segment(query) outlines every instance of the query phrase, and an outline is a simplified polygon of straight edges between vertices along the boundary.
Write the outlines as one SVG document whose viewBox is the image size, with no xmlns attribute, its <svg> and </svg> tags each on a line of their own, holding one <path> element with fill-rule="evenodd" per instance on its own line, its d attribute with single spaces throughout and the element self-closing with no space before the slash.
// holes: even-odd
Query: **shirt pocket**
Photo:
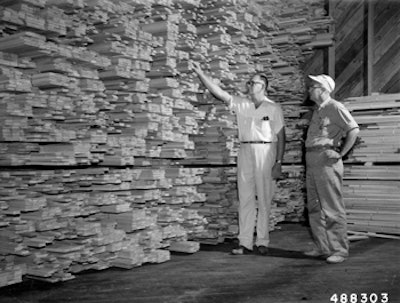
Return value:
<svg viewBox="0 0 400 303">
<path fill-rule="evenodd" d="M 326 117 L 320 120 L 320 126 L 319 124 L 320 133 L 324 136 L 328 136 L 329 132 L 329 127 L 331 126 L 330 119 Z"/>
<path fill-rule="evenodd" d="M 268 116 L 264 116 L 266 117 L 262 117 L 259 121 L 260 125 L 260 132 L 265 136 L 266 136 L 270 137 L 272 133 L 272 128 L 271 121 Z"/>
</svg>

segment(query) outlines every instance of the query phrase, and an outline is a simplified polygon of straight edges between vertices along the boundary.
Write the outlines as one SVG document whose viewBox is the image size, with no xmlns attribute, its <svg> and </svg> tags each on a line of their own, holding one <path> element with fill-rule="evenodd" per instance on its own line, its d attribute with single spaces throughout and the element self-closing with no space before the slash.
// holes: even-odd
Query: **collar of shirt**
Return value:
<svg viewBox="0 0 400 303">
<path fill-rule="evenodd" d="M 320 110 L 324 108 L 332 99 L 333 98 L 329 98 L 325 100 L 318 106 L 317 104 L 317 109 Z"/>
<path fill-rule="evenodd" d="M 274 103 L 275 102 L 271 100 L 268 98 L 266 96 L 257 108 L 253 102 L 253 104 L 256 109 L 263 105 L 264 104 L 270 103 Z"/>
<path fill-rule="evenodd" d="M 273 103 L 275 102 L 273 101 L 266 96 L 265 97 L 264 102 L 268 102 Z"/>
</svg>

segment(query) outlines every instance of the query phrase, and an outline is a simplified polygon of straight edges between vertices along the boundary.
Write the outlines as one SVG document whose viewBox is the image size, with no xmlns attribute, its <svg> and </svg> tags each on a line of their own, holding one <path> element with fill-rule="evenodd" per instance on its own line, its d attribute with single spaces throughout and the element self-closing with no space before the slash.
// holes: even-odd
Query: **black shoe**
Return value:
<svg viewBox="0 0 400 303">
<path fill-rule="evenodd" d="M 241 255 L 252 254 L 252 250 L 250 250 L 245 247 L 241 245 L 237 247 L 233 249 L 232 248 L 231 254 L 234 255 Z"/>
<path fill-rule="evenodd" d="M 259 254 L 264 256 L 268 254 L 268 248 L 265 246 L 261 245 L 257 247 L 258 251 Z"/>
</svg>

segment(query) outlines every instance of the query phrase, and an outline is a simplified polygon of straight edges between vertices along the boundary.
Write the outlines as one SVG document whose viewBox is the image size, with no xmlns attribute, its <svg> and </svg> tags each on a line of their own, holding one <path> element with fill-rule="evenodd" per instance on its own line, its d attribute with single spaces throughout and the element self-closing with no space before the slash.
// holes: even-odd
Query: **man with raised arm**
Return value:
<svg viewBox="0 0 400 303">
<path fill-rule="evenodd" d="M 254 244 L 261 255 L 267 255 L 269 243 L 269 224 L 271 204 L 275 189 L 275 179 L 281 175 L 281 167 L 285 146 L 285 135 L 284 120 L 281 106 L 271 100 L 267 96 L 268 80 L 265 74 L 259 73 L 253 75 L 247 83 L 247 96 L 232 95 L 224 90 L 205 74 L 198 62 L 193 62 L 193 69 L 207 89 L 217 98 L 225 102 L 232 111 L 236 113 L 239 135 L 240 148 L 238 156 L 237 167 L 239 202 L 239 245 L 232 250 L 232 254 L 241 255 L 252 252 Z M 257 234 L 254 240 L 254 230 Z"/>
</svg>

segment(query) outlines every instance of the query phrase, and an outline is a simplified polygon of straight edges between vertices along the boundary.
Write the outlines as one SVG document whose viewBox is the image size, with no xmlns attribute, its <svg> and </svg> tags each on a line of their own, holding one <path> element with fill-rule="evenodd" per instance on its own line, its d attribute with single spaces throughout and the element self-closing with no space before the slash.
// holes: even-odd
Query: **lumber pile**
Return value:
<svg viewBox="0 0 400 303">
<path fill-rule="evenodd" d="M 379 163 L 392 162 L 396 163 L 400 162 L 400 152 L 399 154 L 400 144 L 398 139 L 400 116 L 400 94 L 389 94 L 385 95 L 375 95 L 364 97 L 349 98 L 343 101 L 346 107 L 351 111 L 360 127 L 360 140 L 348 160 L 355 163 Z"/>
<path fill-rule="evenodd" d="M 286 165 L 282 167 L 282 174 L 281 178 L 277 180 L 277 188 L 273 200 L 273 204 L 276 208 L 275 212 L 280 215 L 275 220 L 275 225 L 279 222 L 287 221 L 290 222 L 300 222 L 304 220 L 304 210 L 306 202 L 305 181 L 305 169 L 303 165 L 291 164 L 293 165 Z"/>
<path fill-rule="evenodd" d="M 202 179 L 202 183 L 198 187 L 199 192 L 205 194 L 205 201 L 193 204 L 191 208 L 198 210 L 198 213 L 204 217 L 206 221 L 204 231 L 196 235 L 196 239 L 202 243 L 213 244 L 221 243 L 227 238 L 232 238 L 237 236 L 238 226 L 237 210 L 238 204 L 238 199 L 236 181 L 236 177 L 237 171 L 235 166 L 213 167 L 206 168 Z"/>
<path fill-rule="evenodd" d="M 15 257 L 12 255 L 9 255 L 5 256 L 0 256 L 1 263 L 0 272 L 0 286 L 5 286 L 14 284 L 22 282 L 22 279 L 25 274 L 26 276 L 26 265 L 24 264 L 15 264 Z"/>
<path fill-rule="evenodd" d="M 236 121 L 226 106 L 207 93 L 191 70 L 191 60 L 197 60 L 228 91 L 242 90 L 250 72 L 265 71 L 271 78 L 271 98 L 282 104 L 288 120 L 288 152 L 285 156 L 284 178 L 277 183 L 279 188 L 271 215 L 271 231 L 283 220 L 301 221 L 303 204 L 301 149 L 304 122 L 300 117 L 300 94 L 304 86 L 301 80 L 299 64 L 314 46 L 305 45 L 314 41 L 329 20 L 304 9 L 309 5 L 303 1 L 295 10 L 302 12 L 301 23 L 304 29 L 298 32 L 285 14 L 285 4 L 275 0 L 264 2 L 265 11 L 258 4 L 232 0 L 218 1 L 116 1 L 106 0 L 72 1 L 40 0 L 1 1 L 0 12 L 0 253 L 0 287 L 19 282 L 25 277 L 51 282 L 64 281 L 87 269 L 99 270 L 111 267 L 132 268 L 147 263 L 157 263 L 169 260 L 171 250 L 196 251 L 199 242 L 217 243 L 237 235 L 236 159 L 238 146 Z M 314 1 L 312 8 L 322 7 L 321 3 Z"/>
<path fill-rule="evenodd" d="M 359 139 L 345 163 L 344 196 L 348 214 L 349 229 L 360 232 L 368 232 L 378 234 L 400 234 L 399 222 L 400 218 L 400 203 L 398 197 L 400 186 L 400 144 L 398 139 L 400 115 L 400 94 L 386 94 L 352 98 L 344 100 L 344 104 L 352 113 L 360 127 Z"/>
<path fill-rule="evenodd" d="M 94 168 L 90 169 L 63 170 L 61 176 L 58 170 L 43 170 L 27 171 L 3 170 L 1 174 L 2 194 L 9 193 L 9 197 L 2 199 L 2 219 L 3 225 L 0 234 L 2 238 L 0 249 L 1 254 L 10 254 L 20 256 L 14 263 L 27 266 L 27 276 L 51 282 L 72 278 L 71 274 L 90 269 L 102 269 L 114 266 L 128 268 L 148 262 L 163 262 L 169 259 L 168 252 L 160 252 L 160 248 L 166 248 L 174 241 L 186 241 L 189 235 L 201 232 L 204 225 L 203 219 L 194 209 L 186 209 L 185 205 L 204 200 L 204 195 L 198 193 L 196 188 L 189 186 L 201 183 L 201 169 L 167 168 L 163 169 L 147 168 L 123 169 Z M 173 191 L 166 191 L 173 186 Z"/>
</svg>

